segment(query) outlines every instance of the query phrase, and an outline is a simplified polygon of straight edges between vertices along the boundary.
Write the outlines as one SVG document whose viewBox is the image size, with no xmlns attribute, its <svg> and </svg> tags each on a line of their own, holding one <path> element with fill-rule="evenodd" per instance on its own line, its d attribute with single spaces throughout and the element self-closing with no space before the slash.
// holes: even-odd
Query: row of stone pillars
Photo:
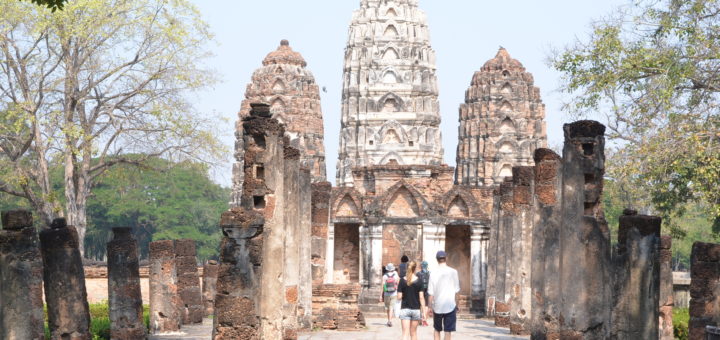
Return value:
<svg viewBox="0 0 720 340">
<path fill-rule="evenodd" d="M 75 227 L 67 225 L 64 219 L 57 219 L 38 235 L 33 225 L 33 218 L 29 211 L 18 210 L 2 212 L 2 222 L 3 228 L 0 232 L 0 338 L 9 340 L 44 339 L 43 284 L 51 339 L 90 340 L 90 318 L 82 260 L 79 249 L 78 235 Z M 196 263 L 195 244 L 192 240 L 154 242 L 150 244 L 151 254 L 151 331 L 156 333 L 177 330 L 181 323 L 199 323 L 207 313 L 212 313 L 212 306 L 203 306 Z M 107 244 L 109 309 L 112 339 L 142 339 L 146 337 L 141 296 L 137 242 L 132 236 L 130 228 L 113 228 L 114 238 Z M 206 277 L 217 272 L 217 263 L 211 262 L 206 266 L 205 295 L 214 299 L 214 279 Z"/>
<path fill-rule="evenodd" d="M 535 153 L 535 167 L 514 167 L 512 176 L 496 190 L 490 247 L 492 261 L 488 281 L 488 313 L 495 316 L 497 326 L 509 326 L 512 334 L 531 334 L 533 339 L 656 339 L 661 335 L 663 339 L 671 339 L 672 286 L 669 249 L 670 239 L 660 237 L 661 218 L 640 215 L 628 210 L 620 219 L 618 246 L 611 250 L 610 232 L 601 207 L 604 170 L 604 126 L 594 121 L 581 121 L 564 126 L 565 142 L 562 158 L 549 149 L 538 149 Z"/>
</svg>

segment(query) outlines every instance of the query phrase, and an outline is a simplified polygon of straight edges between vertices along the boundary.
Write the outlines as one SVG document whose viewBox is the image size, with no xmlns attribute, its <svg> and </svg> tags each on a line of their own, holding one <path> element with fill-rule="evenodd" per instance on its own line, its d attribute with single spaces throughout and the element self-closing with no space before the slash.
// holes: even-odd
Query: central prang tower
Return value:
<svg viewBox="0 0 720 340">
<path fill-rule="evenodd" d="M 341 133 L 337 177 L 337 186 L 354 186 L 353 168 L 392 164 L 405 165 L 438 165 L 442 163 L 443 153 L 441 142 L 439 105 L 434 51 L 431 47 L 425 13 L 417 7 L 418 0 L 362 0 L 360 8 L 354 12 L 349 31 L 349 37 L 345 55 L 343 83 Z"/>
</svg>

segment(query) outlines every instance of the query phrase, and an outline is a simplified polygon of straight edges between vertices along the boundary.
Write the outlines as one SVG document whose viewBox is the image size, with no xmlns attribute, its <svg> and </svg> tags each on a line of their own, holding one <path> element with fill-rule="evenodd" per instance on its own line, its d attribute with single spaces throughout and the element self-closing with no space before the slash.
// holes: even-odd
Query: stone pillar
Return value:
<svg viewBox="0 0 720 340">
<path fill-rule="evenodd" d="M 473 226 L 471 232 L 470 249 L 471 247 L 471 256 L 472 296 L 476 297 L 481 295 L 483 293 L 484 289 L 482 282 L 483 276 L 482 277 L 483 265 L 483 250 L 482 252 L 484 229 L 480 226 Z"/>
<path fill-rule="evenodd" d="M 324 284 L 334 284 L 334 252 L 335 244 L 334 239 L 335 235 L 333 223 L 328 223 L 327 228 L 326 250 L 325 261 L 325 271 Z"/>
<path fill-rule="evenodd" d="M 150 332 L 153 334 L 158 334 L 178 331 L 181 326 L 182 317 L 180 311 L 182 302 L 178 293 L 178 282 L 174 242 L 171 240 L 154 241 L 149 244 L 150 275 L 149 280 L 150 306 Z"/>
<path fill-rule="evenodd" d="M 370 279 L 369 281 L 370 274 L 371 252 L 371 238 L 370 229 L 365 225 L 361 225 L 359 233 L 359 244 L 360 242 L 359 251 L 359 280 L 361 287 L 365 288 L 369 288 L 370 284 Z"/>
<path fill-rule="evenodd" d="M 660 217 L 639 215 L 635 211 L 625 210 L 624 215 L 620 217 L 618 243 L 614 260 L 614 287 L 613 291 L 615 304 L 613 312 L 611 338 L 620 340 L 643 339 L 658 339 L 660 276 L 660 258 L 659 254 L 661 221 Z"/>
<path fill-rule="evenodd" d="M 535 190 L 533 239 L 532 260 L 531 268 L 532 303 L 530 332 L 531 338 L 536 340 L 559 339 L 559 316 L 560 300 L 558 275 L 560 262 L 560 249 L 559 236 L 561 220 L 561 170 L 562 164 L 560 156 L 549 149 L 537 149 L 534 154 L 535 166 Z"/>
<path fill-rule="evenodd" d="M 43 266 L 37 233 L 33 225 L 32 215 L 29 211 L 21 210 L 2 212 L 2 219 L 3 230 L 0 230 L 0 339 L 17 340 L 44 340 L 44 318 L 42 294 L 42 278 Z"/>
<path fill-rule="evenodd" d="M 198 268 L 196 252 L 196 244 L 194 240 L 190 239 L 175 240 L 175 258 L 177 274 L 177 287 L 181 302 L 180 309 L 182 324 L 195 324 L 202 323 L 204 313 Z"/>
<path fill-rule="evenodd" d="M 312 213 L 312 198 L 311 173 L 305 169 L 300 172 L 299 206 L 300 220 L 299 240 L 298 245 L 300 246 L 299 277 L 298 323 L 302 329 L 309 329 L 312 327 L 312 272 L 313 268 L 311 264 L 312 258 Z"/>
<path fill-rule="evenodd" d="M 509 327 L 510 323 L 510 307 L 509 300 L 511 291 L 510 280 L 511 270 L 513 265 L 511 257 L 512 255 L 513 231 L 514 208 L 513 203 L 513 187 L 511 178 L 507 178 L 500 186 L 500 200 L 498 232 L 499 232 L 496 275 L 496 286 L 497 292 L 495 304 L 495 325 L 502 327 Z"/>
<path fill-rule="evenodd" d="M 672 266 L 672 236 L 662 236 L 660 243 L 660 306 L 659 313 L 660 317 L 659 332 L 659 340 L 674 340 L 674 331 L 672 319 L 672 313 L 674 305 L 673 283 Z"/>
<path fill-rule="evenodd" d="M 432 272 L 438 265 L 436 258 L 437 252 L 441 250 L 445 251 L 446 233 L 446 227 L 443 225 L 439 225 L 428 223 L 424 223 L 422 232 L 423 242 L 422 248 L 423 250 L 423 260 L 427 261 L 429 265 L 429 270 Z"/>
<path fill-rule="evenodd" d="M 299 295 L 300 251 L 300 213 L 299 206 L 300 196 L 299 177 L 300 173 L 299 162 L 299 151 L 286 145 L 284 151 L 283 173 L 285 202 L 284 212 L 284 220 L 281 225 L 285 248 L 284 265 L 284 287 L 282 291 L 285 298 L 283 309 L 283 315 L 284 338 L 297 338 L 298 321 L 297 312 Z"/>
<path fill-rule="evenodd" d="M 215 297 L 217 293 L 217 282 L 219 266 L 216 260 L 210 260 L 204 265 L 203 272 L 203 281 L 202 285 L 203 297 L 203 301 L 205 309 L 205 316 L 214 316 L 214 307 Z"/>
<path fill-rule="evenodd" d="M 328 238 L 328 228 L 330 209 L 330 201 L 332 186 L 329 182 L 312 183 L 311 203 L 312 205 L 311 209 L 312 229 L 311 235 L 312 279 L 313 284 L 317 285 L 322 284 L 325 280 L 327 272 L 333 272 L 326 269 Z"/>
<path fill-rule="evenodd" d="M 562 316 L 561 322 L 562 336 L 575 339 L 607 339 L 610 334 L 610 325 L 612 305 L 610 270 L 611 259 L 609 230 L 605 221 L 601 205 L 605 157 L 604 152 L 604 125 L 593 121 L 581 121 L 564 125 L 565 141 L 563 152 L 562 184 L 562 212 L 563 216 L 560 233 L 561 256 L 559 282 L 562 305 L 560 312 Z"/>
<path fill-rule="evenodd" d="M 500 260 L 498 256 L 499 221 L 499 212 L 500 206 L 499 189 L 495 189 L 493 193 L 493 204 L 490 225 L 490 236 L 488 246 L 488 262 L 487 277 L 486 300 L 486 316 L 491 317 L 495 317 L 495 302 L 498 294 L 496 285 L 498 264 Z"/>
<path fill-rule="evenodd" d="M 371 240 L 371 249 L 370 272 L 370 278 L 371 286 L 379 287 L 382 282 L 382 269 L 384 265 L 382 261 L 383 233 L 383 226 L 380 224 L 375 224 L 370 226 Z"/>
<path fill-rule="evenodd" d="M 146 328 L 144 322 L 141 290 L 140 286 L 139 265 L 137 243 L 131 232 L 132 228 L 113 228 L 114 238 L 107 244 L 108 288 L 110 326 L 112 339 L 123 340 L 145 339 L 146 335 Z"/>
<path fill-rule="evenodd" d="M 43 230 L 40 234 L 41 249 L 43 258 L 45 296 L 47 305 L 48 323 L 52 339 L 90 340 L 91 336 L 89 329 L 90 319 L 82 260 L 79 248 L 78 235 L 76 229 L 72 226 L 67 226 L 65 219 L 56 219 L 51 224 L 49 229 Z"/>
<path fill-rule="evenodd" d="M 510 291 L 511 297 L 509 301 L 511 306 L 510 315 L 510 328 L 511 334 L 520 335 L 529 335 L 529 329 L 531 309 L 531 281 L 532 275 L 531 271 L 533 222 L 533 209 L 534 167 L 513 167 L 513 197 L 514 217 L 512 221 L 513 234 L 512 247 L 512 264 L 509 268 L 510 275 Z"/>
<path fill-rule="evenodd" d="M 690 292 L 691 296 L 690 305 L 689 340 L 704 340 L 706 337 L 706 326 L 720 326 L 720 244 L 714 244 L 697 242 L 693 244 L 691 259 L 691 281 Z"/>
</svg>

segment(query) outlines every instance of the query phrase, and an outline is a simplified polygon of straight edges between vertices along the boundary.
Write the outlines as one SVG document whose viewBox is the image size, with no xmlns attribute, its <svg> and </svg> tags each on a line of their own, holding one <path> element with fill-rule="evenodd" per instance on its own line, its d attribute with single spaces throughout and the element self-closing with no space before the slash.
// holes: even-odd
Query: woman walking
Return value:
<svg viewBox="0 0 720 340">
<path fill-rule="evenodd" d="M 419 324 L 425 317 L 423 312 L 425 308 L 424 288 L 421 280 L 418 280 L 415 274 L 418 265 L 414 261 L 409 263 L 405 277 L 401 278 L 398 290 L 398 297 L 401 301 L 401 311 L 399 316 L 403 331 L 402 340 L 417 340 L 417 328 Z"/>
</svg>

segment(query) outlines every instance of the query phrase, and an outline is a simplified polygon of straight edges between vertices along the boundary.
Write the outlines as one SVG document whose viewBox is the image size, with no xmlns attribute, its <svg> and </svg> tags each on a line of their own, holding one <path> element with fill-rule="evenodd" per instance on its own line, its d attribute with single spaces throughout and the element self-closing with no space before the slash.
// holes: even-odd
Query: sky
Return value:
<svg viewBox="0 0 720 340">
<path fill-rule="evenodd" d="M 553 147 L 562 145 L 562 125 L 570 121 L 569 115 L 561 111 L 562 103 L 569 98 L 558 91 L 561 74 L 550 67 L 547 60 L 553 51 L 572 44 L 578 39 L 585 39 L 591 31 L 591 23 L 608 15 L 629 0 L 511 0 L 499 1 L 477 0 L 420 0 L 420 7 L 427 14 L 432 46 L 436 52 L 445 163 L 454 167 L 457 142 L 458 110 L 474 73 L 488 60 L 494 57 L 499 47 L 504 47 L 532 73 L 546 105 L 546 116 L 549 145 Z M 222 116 L 217 127 L 229 151 L 227 161 L 214 168 L 211 174 L 215 181 L 224 186 L 230 186 L 234 127 L 246 87 L 255 69 L 259 68 L 265 56 L 277 48 L 282 39 L 288 39 L 292 48 L 303 55 L 319 86 L 327 89 L 321 95 L 325 126 L 325 143 L 328 180 L 334 182 L 339 140 L 343 58 L 352 12 L 360 6 L 360 0 L 271 0 L 249 1 L 191 0 L 199 9 L 215 36 L 215 41 L 207 44 L 214 56 L 206 61 L 207 66 L 217 72 L 221 82 L 195 96 L 194 101 L 198 114 Z"/>
</svg>

